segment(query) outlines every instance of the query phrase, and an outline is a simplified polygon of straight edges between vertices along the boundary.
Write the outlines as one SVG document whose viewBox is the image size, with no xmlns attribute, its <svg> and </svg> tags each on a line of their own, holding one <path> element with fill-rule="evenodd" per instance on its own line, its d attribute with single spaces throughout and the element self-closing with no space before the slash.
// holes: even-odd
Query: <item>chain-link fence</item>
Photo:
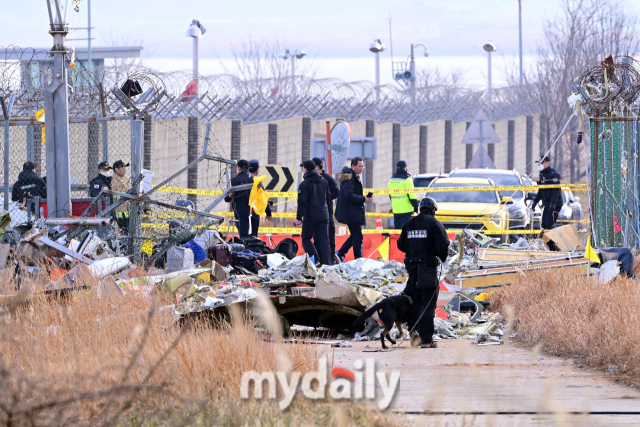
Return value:
<svg viewBox="0 0 640 427">
<path fill-rule="evenodd" d="M 39 212 L 39 206 L 45 211 L 46 195 L 46 140 L 43 124 L 36 121 L 10 120 L 9 137 L 0 147 L 3 158 L 8 147 L 8 161 L 0 172 L 0 181 L 3 185 L 2 200 L 2 207 L 11 214 L 11 227 L 29 224 Z M 89 197 L 89 183 L 98 173 L 98 164 L 106 160 L 110 165 L 119 159 L 128 164 L 131 159 L 131 117 L 123 116 L 92 119 L 72 119 L 69 127 L 70 179 L 73 200 L 79 205 L 73 212 L 76 216 Z"/>
</svg>

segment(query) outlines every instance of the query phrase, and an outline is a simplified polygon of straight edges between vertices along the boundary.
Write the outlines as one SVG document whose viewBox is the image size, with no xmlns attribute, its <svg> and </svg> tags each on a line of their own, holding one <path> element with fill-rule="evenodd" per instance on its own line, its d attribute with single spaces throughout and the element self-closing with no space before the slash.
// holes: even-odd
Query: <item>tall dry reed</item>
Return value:
<svg viewBox="0 0 640 427">
<path fill-rule="evenodd" d="M 523 344 L 534 346 L 540 344 L 545 352 L 562 356 L 582 356 L 587 365 L 606 368 L 612 366 L 615 371 L 640 379 L 640 280 L 620 277 L 608 284 L 601 284 L 568 274 L 549 271 L 522 275 L 512 286 L 505 287 L 491 296 L 492 305 L 506 314 L 508 306 L 515 312 L 517 337 Z"/>
</svg>

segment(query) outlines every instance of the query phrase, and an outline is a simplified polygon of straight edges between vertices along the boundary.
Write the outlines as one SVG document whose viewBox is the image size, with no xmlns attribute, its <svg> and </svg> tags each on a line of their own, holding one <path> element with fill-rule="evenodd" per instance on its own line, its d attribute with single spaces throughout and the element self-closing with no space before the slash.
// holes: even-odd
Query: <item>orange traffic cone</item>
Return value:
<svg viewBox="0 0 640 427">
<path fill-rule="evenodd" d="M 383 228 L 381 218 L 380 216 L 377 216 L 376 221 L 376 229 L 378 230 L 382 230 Z"/>
</svg>

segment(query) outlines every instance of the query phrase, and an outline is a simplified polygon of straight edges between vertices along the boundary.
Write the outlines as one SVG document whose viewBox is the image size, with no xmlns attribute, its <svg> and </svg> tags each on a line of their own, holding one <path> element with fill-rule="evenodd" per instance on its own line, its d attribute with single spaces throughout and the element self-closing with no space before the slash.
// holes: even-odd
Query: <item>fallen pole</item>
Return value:
<svg viewBox="0 0 640 427">
<path fill-rule="evenodd" d="M 45 224 L 49 226 L 68 226 L 72 225 L 89 226 L 93 226 L 108 225 L 112 222 L 112 218 L 108 217 L 91 217 L 89 218 L 49 218 L 45 220 Z"/>
</svg>

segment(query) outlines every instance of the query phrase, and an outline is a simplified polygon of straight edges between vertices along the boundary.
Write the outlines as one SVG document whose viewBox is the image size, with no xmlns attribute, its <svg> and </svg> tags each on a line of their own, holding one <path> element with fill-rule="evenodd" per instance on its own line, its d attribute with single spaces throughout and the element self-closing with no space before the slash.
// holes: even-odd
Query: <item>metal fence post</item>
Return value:
<svg viewBox="0 0 640 427">
<path fill-rule="evenodd" d="M 12 94 L 9 99 L 8 103 L 4 97 L 0 97 L 1 106 L 4 119 L 4 208 L 8 213 L 10 200 L 9 195 L 9 166 L 10 134 L 9 121 L 13 103 L 16 95 Z"/>
<path fill-rule="evenodd" d="M 131 179 L 134 183 L 138 177 L 142 172 L 143 160 L 143 146 L 144 140 L 143 136 L 144 130 L 144 121 L 132 119 L 131 122 Z M 130 202 L 129 223 L 129 249 L 134 256 L 134 262 L 139 265 L 141 256 L 140 246 L 141 228 L 140 207 L 137 201 L 133 200 Z M 133 189 L 133 195 L 139 195 L 139 182 Z"/>
</svg>

